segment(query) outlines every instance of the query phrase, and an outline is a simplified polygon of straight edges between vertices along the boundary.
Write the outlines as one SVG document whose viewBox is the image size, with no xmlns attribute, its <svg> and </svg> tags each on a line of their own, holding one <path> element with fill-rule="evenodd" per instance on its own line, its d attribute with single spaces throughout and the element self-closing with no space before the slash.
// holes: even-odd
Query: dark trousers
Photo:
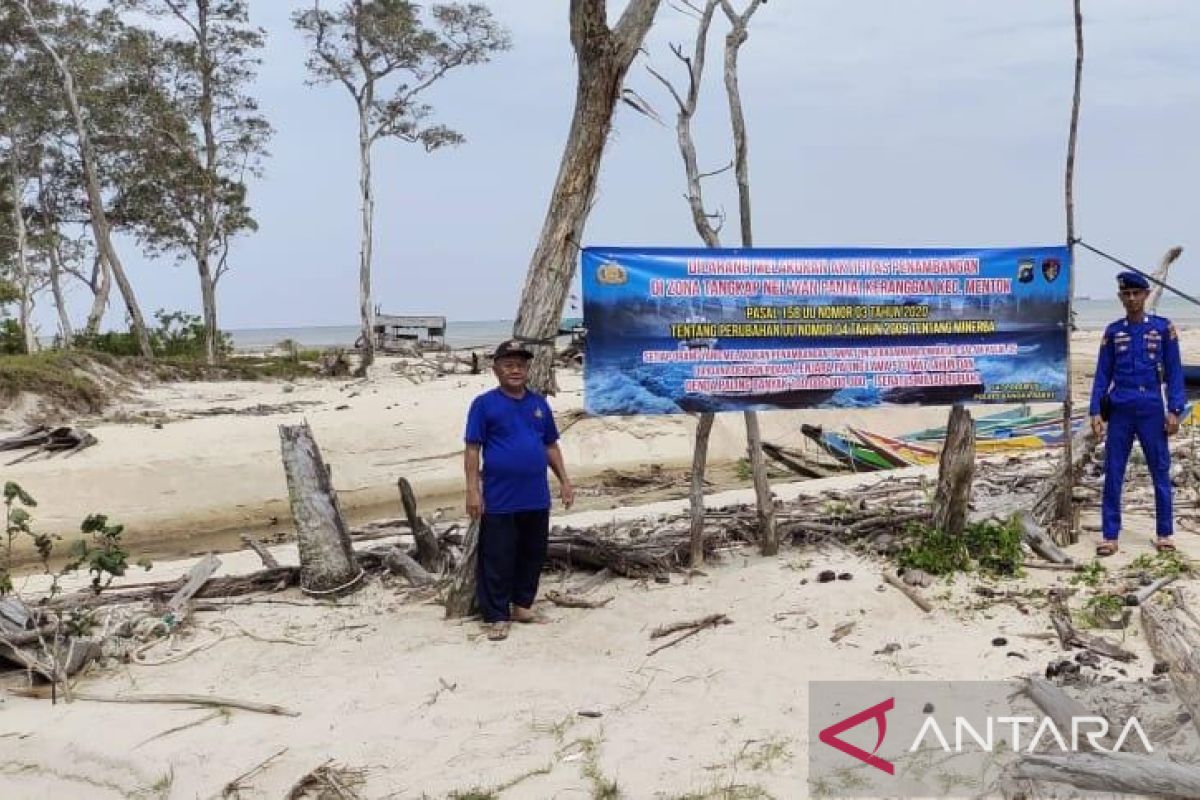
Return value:
<svg viewBox="0 0 1200 800">
<path fill-rule="evenodd" d="M 531 607 L 536 596 L 541 571 L 546 558 L 550 511 L 546 510 L 482 515 L 477 554 L 477 598 L 485 623 L 510 620 L 510 603 L 527 608 Z"/>
<path fill-rule="evenodd" d="M 1165 414 L 1160 399 L 1112 406 L 1105 446 L 1105 475 L 1102 510 L 1102 534 L 1105 539 L 1114 540 L 1118 538 L 1122 523 L 1121 500 L 1127 464 L 1134 438 L 1140 442 L 1153 483 L 1156 513 L 1156 532 L 1159 537 L 1173 535 L 1173 501 L 1170 477 L 1170 451 L 1164 426 Z"/>
</svg>

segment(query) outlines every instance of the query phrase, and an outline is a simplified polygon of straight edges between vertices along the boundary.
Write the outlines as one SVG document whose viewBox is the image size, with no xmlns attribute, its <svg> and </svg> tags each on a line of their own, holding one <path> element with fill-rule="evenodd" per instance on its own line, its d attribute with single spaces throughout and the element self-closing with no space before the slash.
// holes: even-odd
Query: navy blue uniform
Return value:
<svg viewBox="0 0 1200 800">
<path fill-rule="evenodd" d="M 465 442 L 481 446 L 482 458 L 483 507 L 477 555 L 477 597 L 485 623 L 510 620 L 510 603 L 529 609 L 533 604 L 546 554 L 551 500 L 547 474 L 548 458 L 546 448 L 560 438 L 550 409 L 543 396 L 528 390 L 517 399 L 496 388 L 477 397 L 471 405 L 466 424 Z"/>
<path fill-rule="evenodd" d="M 1108 395 L 1110 407 L 1105 448 L 1105 475 L 1102 512 L 1102 533 L 1105 540 L 1117 540 L 1121 526 L 1121 497 L 1127 463 L 1134 437 L 1140 442 L 1154 485 L 1157 536 L 1163 537 L 1173 535 L 1172 490 L 1169 473 L 1170 461 L 1163 402 L 1163 384 L 1166 388 L 1166 410 L 1178 416 L 1183 414 L 1186 402 L 1178 337 L 1174 327 L 1166 318 L 1146 314 L 1142 322 L 1132 323 L 1125 319 L 1110 324 L 1105 330 L 1099 353 L 1089 411 L 1092 416 L 1100 415 L 1102 397 Z"/>
</svg>

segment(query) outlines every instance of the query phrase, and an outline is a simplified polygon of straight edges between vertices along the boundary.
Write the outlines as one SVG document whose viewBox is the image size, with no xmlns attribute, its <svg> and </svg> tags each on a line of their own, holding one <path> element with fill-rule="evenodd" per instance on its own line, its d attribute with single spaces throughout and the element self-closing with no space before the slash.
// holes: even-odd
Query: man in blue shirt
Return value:
<svg viewBox="0 0 1200 800">
<path fill-rule="evenodd" d="M 1172 323 L 1165 318 L 1146 314 L 1144 308 L 1149 292 L 1149 281 L 1135 271 L 1118 274 L 1119 295 L 1127 315 L 1106 328 L 1101 344 L 1089 409 L 1093 433 L 1103 435 L 1107 421 L 1102 516 L 1103 541 L 1097 548 L 1097 556 L 1115 554 L 1121 525 L 1121 496 L 1129 454 L 1135 437 L 1139 440 L 1153 481 L 1156 513 L 1156 549 L 1175 550 L 1171 537 L 1173 533 L 1172 487 L 1170 480 L 1170 454 L 1167 437 L 1177 431 L 1186 402 L 1178 335 Z M 1166 388 L 1166 410 L 1163 405 L 1163 384 Z"/>
<path fill-rule="evenodd" d="M 475 398 L 468 413 L 465 435 L 466 508 L 471 518 L 480 520 L 477 560 L 477 597 L 489 638 L 495 640 L 507 638 L 511 621 L 525 622 L 542 621 L 532 609 L 547 548 L 551 499 L 547 475 L 547 467 L 558 477 L 563 505 L 569 509 L 575 496 L 558 443 L 559 434 L 546 399 L 526 387 L 532 352 L 515 340 L 502 343 L 493 354 L 493 370 L 499 386 Z"/>
</svg>

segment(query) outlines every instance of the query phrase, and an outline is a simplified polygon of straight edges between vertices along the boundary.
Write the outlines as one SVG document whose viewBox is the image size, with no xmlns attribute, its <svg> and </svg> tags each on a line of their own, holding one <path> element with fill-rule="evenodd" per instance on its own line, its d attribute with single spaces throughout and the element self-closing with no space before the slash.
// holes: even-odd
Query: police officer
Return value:
<svg viewBox="0 0 1200 800">
<path fill-rule="evenodd" d="M 1156 513 L 1156 549 L 1173 550 L 1172 488 L 1169 475 L 1170 455 L 1167 437 L 1177 431 L 1186 403 L 1178 335 L 1171 321 L 1145 313 L 1144 305 L 1149 294 L 1149 281 L 1135 271 L 1118 274 L 1118 294 L 1126 312 L 1126 317 L 1107 326 L 1101 343 L 1089 409 L 1093 433 L 1103 435 L 1107 420 L 1102 517 L 1103 542 L 1097 547 L 1097 556 L 1115 554 L 1121 526 L 1121 496 L 1128 459 L 1135 436 L 1140 442 L 1153 481 Z M 1164 414 L 1163 383 L 1166 387 L 1166 408 Z"/>
</svg>

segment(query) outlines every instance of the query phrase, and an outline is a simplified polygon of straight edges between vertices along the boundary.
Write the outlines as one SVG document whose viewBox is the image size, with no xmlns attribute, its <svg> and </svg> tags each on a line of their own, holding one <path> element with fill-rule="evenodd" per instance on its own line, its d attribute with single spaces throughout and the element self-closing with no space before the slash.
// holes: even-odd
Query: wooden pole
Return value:
<svg viewBox="0 0 1200 800">
<path fill-rule="evenodd" d="M 704 477 L 709 439 L 715 416 L 711 411 L 700 414 L 695 435 L 690 492 L 690 565 L 695 568 L 704 565 Z"/>
<path fill-rule="evenodd" d="M 975 465 L 975 431 L 971 415 L 964 406 L 957 405 L 952 408 L 948 421 L 945 442 L 939 457 L 938 482 L 933 504 L 933 526 L 949 536 L 961 536 L 966 522 Z"/>
<path fill-rule="evenodd" d="M 281 452 L 287 480 L 291 511 L 297 530 L 300 564 L 300 588 L 309 595 L 338 596 L 352 591 L 360 585 L 364 572 L 355 560 L 347 527 L 343 519 L 327 470 L 308 424 L 280 426 Z"/>
</svg>

